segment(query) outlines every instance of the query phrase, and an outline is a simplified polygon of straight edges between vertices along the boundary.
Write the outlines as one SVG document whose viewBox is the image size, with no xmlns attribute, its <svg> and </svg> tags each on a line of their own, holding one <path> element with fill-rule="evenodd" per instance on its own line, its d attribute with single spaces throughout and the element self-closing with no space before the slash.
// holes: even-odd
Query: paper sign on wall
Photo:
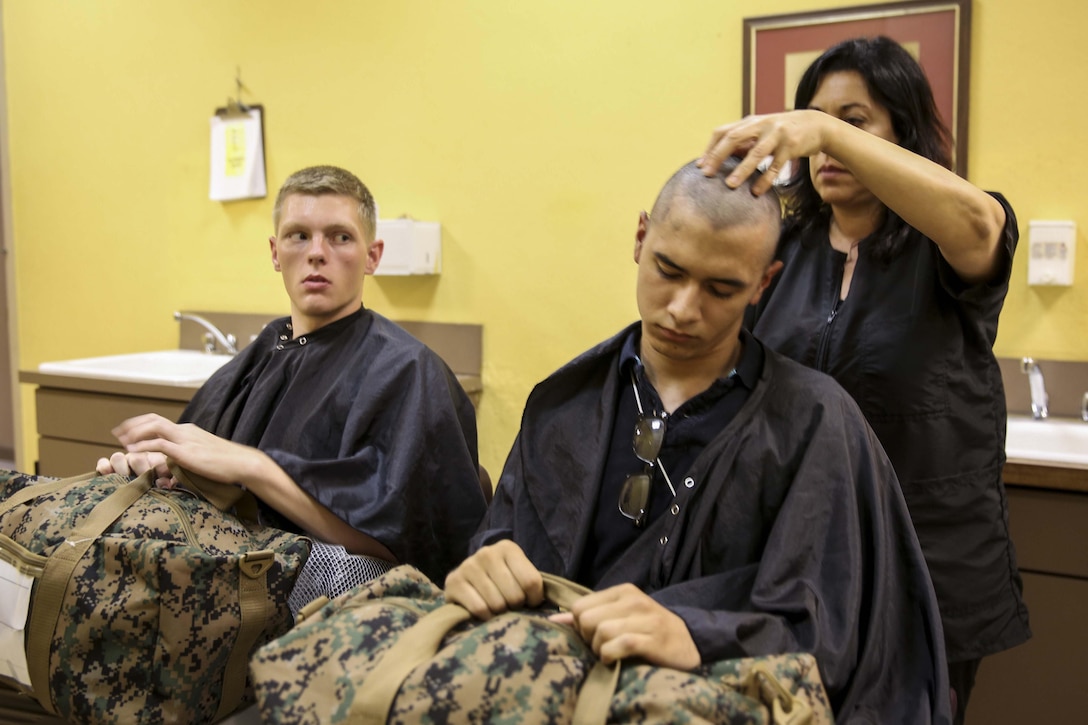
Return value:
<svg viewBox="0 0 1088 725">
<path fill-rule="evenodd" d="M 210 119 L 211 137 L 210 199 L 220 201 L 265 197 L 267 193 L 261 108 L 253 105 L 236 111 L 219 110 Z"/>
</svg>

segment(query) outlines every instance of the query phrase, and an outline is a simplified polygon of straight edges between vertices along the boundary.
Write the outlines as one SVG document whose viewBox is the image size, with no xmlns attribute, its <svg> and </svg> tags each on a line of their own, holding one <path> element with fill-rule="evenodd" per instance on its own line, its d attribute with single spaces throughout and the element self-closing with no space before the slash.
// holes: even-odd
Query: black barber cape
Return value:
<svg viewBox="0 0 1088 725">
<path fill-rule="evenodd" d="M 653 522 L 602 578 L 597 589 L 632 581 L 684 619 L 704 661 L 805 650 L 814 654 L 839 722 L 912 723 L 949 722 L 949 693 L 940 620 L 931 582 L 891 465 L 853 400 L 830 378 L 767 350 L 762 373 L 746 404 L 695 460 L 683 481 L 676 480 L 676 505 Z M 472 549 L 508 537 L 521 546 L 538 569 L 575 579 L 591 531 L 619 385 L 630 385 L 617 368 L 624 332 L 569 363 L 536 387 L 527 401 L 520 431 Z"/>
<path fill-rule="evenodd" d="M 469 539 L 485 511 L 477 464 L 477 437 L 474 410 L 462 387 L 442 360 L 403 329 L 371 310 L 362 310 L 294 340 L 286 317 L 268 324 L 259 337 L 205 383 L 179 418 L 220 436 L 265 451 L 302 488 L 347 523 L 380 541 L 403 563 L 413 564 L 438 583 L 463 559 Z M 272 517 L 276 525 L 294 529 L 294 524 Z"/>
</svg>

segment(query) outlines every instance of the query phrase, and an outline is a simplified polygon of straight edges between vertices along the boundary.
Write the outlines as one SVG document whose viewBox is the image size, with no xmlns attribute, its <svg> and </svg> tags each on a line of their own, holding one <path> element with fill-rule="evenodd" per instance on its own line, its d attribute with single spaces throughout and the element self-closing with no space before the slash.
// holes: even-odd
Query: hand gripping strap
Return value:
<svg viewBox="0 0 1088 725">
<path fill-rule="evenodd" d="M 471 614 L 459 604 L 448 603 L 425 615 L 401 634 L 397 640 L 383 655 L 356 694 L 350 713 L 349 721 L 368 724 L 385 725 L 400 686 L 412 670 L 433 658 L 438 651 L 445 636 L 457 625 L 471 618 Z M 611 698 L 619 678 L 619 661 L 609 667 L 598 662 L 590 672 L 580 693 L 573 722 L 577 725 L 587 725 L 605 722 Z M 560 577 L 543 573 L 545 599 L 567 610 L 575 600 L 590 593 L 589 589 Z M 581 701 L 588 695 L 589 702 Z"/>
<path fill-rule="evenodd" d="M 76 565 L 100 535 L 114 523 L 125 511 L 151 488 L 153 472 L 149 472 L 119 487 L 94 507 L 87 517 L 49 557 L 36 590 L 27 635 L 26 647 L 29 673 L 35 697 L 42 706 L 51 713 L 57 714 L 48 685 L 50 650 L 65 594 Z M 74 479 L 68 479 L 65 483 L 72 483 Z"/>
</svg>

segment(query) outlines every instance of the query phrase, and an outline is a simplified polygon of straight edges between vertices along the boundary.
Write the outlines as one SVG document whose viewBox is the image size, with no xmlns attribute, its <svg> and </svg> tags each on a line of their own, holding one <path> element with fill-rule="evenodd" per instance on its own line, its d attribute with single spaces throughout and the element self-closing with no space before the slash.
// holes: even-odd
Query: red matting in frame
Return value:
<svg viewBox="0 0 1088 725">
<path fill-rule="evenodd" d="M 908 48 L 918 60 L 930 82 L 941 117 L 952 132 L 956 148 L 956 169 L 961 174 L 966 172 L 967 89 L 969 46 L 970 0 L 952 0 L 945 2 L 911 2 L 843 8 L 827 11 L 744 19 L 744 115 L 780 112 L 791 106 L 796 84 L 802 70 L 824 50 L 843 40 L 858 37 L 888 36 Z M 803 58 L 805 62 L 788 67 L 791 58 Z"/>
</svg>

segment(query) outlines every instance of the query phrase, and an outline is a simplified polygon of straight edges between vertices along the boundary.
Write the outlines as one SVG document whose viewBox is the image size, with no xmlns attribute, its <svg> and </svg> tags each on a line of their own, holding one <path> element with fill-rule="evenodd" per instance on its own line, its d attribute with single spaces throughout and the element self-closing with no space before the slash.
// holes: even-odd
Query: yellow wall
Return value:
<svg viewBox="0 0 1088 725">
<path fill-rule="evenodd" d="M 29 369 L 46 360 L 170 347 L 178 335 L 170 312 L 184 308 L 286 313 L 285 296 L 267 256 L 271 200 L 224 203 L 208 201 L 208 116 L 233 93 L 236 67 L 248 89 L 242 100 L 265 104 L 269 187 L 303 165 L 332 162 L 354 170 L 371 186 L 386 218 L 406 213 L 444 225 L 444 271 L 434 279 L 369 279 L 363 296 L 368 305 L 393 318 L 482 323 L 485 329 L 484 393 L 479 412 L 482 462 L 495 474 L 502 466 L 530 386 L 566 360 L 634 319 L 632 244 L 636 218 L 674 167 L 700 152 L 712 126 L 740 116 L 742 18 L 859 3 L 830 0 L 538 2 L 379 0 L 5 0 L 3 10 L 20 368 Z M 1027 288 L 1026 255 L 1020 254 L 1002 324 L 998 354 L 1088 360 L 1088 226 L 1076 173 L 1088 160 L 1082 130 L 1088 102 L 1071 74 L 1088 67 L 1088 48 L 1079 31 L 1088 21 L 1088 5 L 1058 0 L 1027 3 L 975 0 L 971 82 L 970 179 L 1007 193 L 1026 233 L 1028 219 L 1073 219 L 1079 226 L 1080 264 L 1074 288 Z M 35 458 L 30 391 L 24 389 L 24 466 Z"/>
</svg>

